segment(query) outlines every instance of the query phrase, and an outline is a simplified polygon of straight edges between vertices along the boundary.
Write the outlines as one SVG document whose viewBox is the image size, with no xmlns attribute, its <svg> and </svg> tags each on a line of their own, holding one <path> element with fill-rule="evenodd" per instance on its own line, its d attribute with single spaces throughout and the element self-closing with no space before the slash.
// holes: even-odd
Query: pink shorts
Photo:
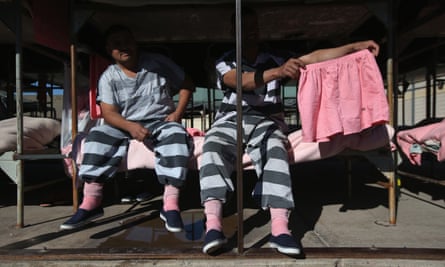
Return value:
<svg viewBox="0 0 445 267">
<path fill-rule="evenodd" d="M 319 142 L 328 141 L 331 136 L 339 134 L 347 135 L 359 132 L 374 125 L 386 123 L 389 121 L 389 107 L 381 74 L 373 54 L 367 50 L 363 50 L 338 58 L 308 65 L 301 72 L 298 93 L 298 106 L 300 114 L 304 142 Z"/>
</svg>

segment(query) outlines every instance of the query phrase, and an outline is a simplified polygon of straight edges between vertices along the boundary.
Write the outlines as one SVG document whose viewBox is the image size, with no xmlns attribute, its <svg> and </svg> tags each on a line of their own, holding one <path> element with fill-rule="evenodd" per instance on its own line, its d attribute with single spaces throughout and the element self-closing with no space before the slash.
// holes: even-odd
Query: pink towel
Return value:
<svg viewBox="0 0 445 267">
<path fill-rule="evenodd" d="M 410 148 L 411 150 L 412 145 L 417 144 L 421 145 L 430 140 L 440 141 L 441 144 L 445 143 L 445 120 L 441 120 L 443 121 L 427 125 L 406 130 L 399 131 L 396 136 L 397 140 L 397 143 L 400 147 L 402 151 L 413 165 L 421 165 L 421 153 L 411 153 Z M 445 161 L 445 146 L 442 145 L 441 146 L 437 154 L 437 161 Z"/>
<path fill-rule="evenodd" d="M 374 125 L 387 123 L 389 119 L 389 108 L 380 71 L 373 55 L 367 49 L 338 58 L 318 63 L 307 65 L 306 69 L 302 69 L 299 82 L 298 103 L 301 119 L 304 142 L 326 142 L 336 134 L 347 135 L 357 133 Z"/>
</svg>

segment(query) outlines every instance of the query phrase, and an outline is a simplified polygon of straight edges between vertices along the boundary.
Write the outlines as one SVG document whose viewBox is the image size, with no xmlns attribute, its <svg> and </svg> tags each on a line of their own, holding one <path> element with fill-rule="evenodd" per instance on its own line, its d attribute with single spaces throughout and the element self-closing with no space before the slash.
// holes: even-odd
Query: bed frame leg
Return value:
<svg viewBox="0 0 445 267">
<path fill-rule="evenodd" d="M 388 198 L 389 218 L 389 224 L 391 225 L 395 225 L 396 223 L 396 208 L 397 210 L 396 203 L 396 187 L 397 187 L 395 179 L 395 173 L 393 172 L 384 172 L 385 175 L 388 179 L 388 188 L 387 186 L 388 192 Z"/>
<path fill-rule="evenodd" d="M 74 214 L 77 211 L 79 202 L 78 201 L 78 191 L 77 178 L 76 180 L 77 174 L 77 169 L 75 166 L 76 163 L 73 160 L 72 169 L 72 174 L 73 172 L 72 181 L 72 191 L 73 209 Z"/>
<path fill-rule="evenodd" d="M 397 201 L 397 192 L 398 188 L 397 187 L 395 171 L 382 171 L 382 174 L 389 180 L 386 182 L 377 182 L 382 186 L 388 190 L 388 196 L 389 222 L 388 220 L 389 225 L 396 225 Z M 348 197 L 348 201 L 351 201 L 352 197 L 352 157 L 346 156 L 344 158 L 346 166 L 347 175 Z"/>
<path fill-rule="evenodd" d="M 18 160 L 16 168 L 17 174 L 17 182 L 16 180 L 17 188 L 17 223 L 16 227 L 19 228 L 23 228 L 24 226 L 24 175 L 23 160 Z"/>
</svg>

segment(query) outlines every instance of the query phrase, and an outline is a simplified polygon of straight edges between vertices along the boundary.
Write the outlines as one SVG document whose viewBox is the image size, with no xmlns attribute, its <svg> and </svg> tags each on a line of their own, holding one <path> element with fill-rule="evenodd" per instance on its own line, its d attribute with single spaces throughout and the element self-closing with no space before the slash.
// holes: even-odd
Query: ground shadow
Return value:
<svg viewBox="0 0 445 267">
<path fill-rule="evenodd" d="M 110 223 L 110 222 L 119 221 L 132 217 L 136 215 L 145 213 L 151 210 L 158 209 L 159 204 L 153 203 L 155 204 L 148 205 L 113 216 L 104 218 L 105 219 L 99 219 L 89 224 L 77 229 L 71 230 L 56 231 L 38 235 L 28 239 L 15 242 L 9 244 L 1 247 L 0 248 L 5 250 L 12 249 L 24 249 L 68 235 L 91 228 Z M 136 222 L 132 222 L 130 225 L 125 225 L 119 226 L 123 228 L 133 226 L 137 223 L 142 223 L 143 221 L 152 219 L 155 215 L 149 215 L 151 216 L 146 216 L 142 219 Z M 110 229 L 109 231 L 105 231 L 93 234 L 91 238 L 97 238 L 104 235 L 109 235 L 117 229 Z"/>
<path fill-rule="evenodd" d="M 353 184 L 352 197 L 348 198 L 348 189 L 346 165 L 343 159 L 332 158 L 330 159 L 292 165 L 291 169 L 295 204 L 295 210 L 291 213 L 290 222 L 290 228 L 295 238 L 299 241 L 303 238 L 306 232 L 313 230 L 320 217 L 324 205 L 337 204 L 342 204 L 345 209 L 338 212 L 350 209 L 369 209 L 382 205 L 387 206 L 387 189 L 370 186 L 368 184 L 382 179 L 379 172 L 369 164 L 359 159 L 354 159 L 352 168 Z M 153 197 L 162 195 L 163 188 L 159 183 L 153 170 L 141 169 L 120 174 L 106 183 L 104 190 L 104 206 L 119 204 L 123 196 L 134 195 L 144 192 L 149 192 Z M 137 204 L 135 208 L 121 214 L 101 220 L 97 220 L 91 227 L 108 223 L 115 220 L 128 220 L 124 224 L 93 234 L 90 238 L 97 239 L 106 238 L 133 228 L 148 226 L 163 229 L 157 212 L 152 212 L 148 215 L 133 217 L 138 214 L 153 210 L 158 210 L 161 206 L 161 200 L 147 202 L 146 206 Z M 256 228 L 266 225 L 270 219 L 269 212 L 261 210 L 257 203 L 251 198 L 251 193 L 257 181 L 256 173 L 252 170 L 243 172 L 243 208 L 258 209 L 257 212 L 244 220 L 243 228 L 244 236 Z M 200 201 L 199 172 L 195 170 L 189 172 L 187 180 L 181 192 L 180 201 L 181 210 L 202 209 Z M 71 231 L 60 231 L 37 236 L 33 238 L 13 243 L 2 248 L 6 249 L 21 249 L 60 237 L 71 233 Z M 40 203 L 42 195 L 50 195 L 56 192 L 61 192 L 67 202 L 71 199 L 71 180 L 68 179 L 64 187 L 51 187 L 38 191 L 35 196 L 35 201 Z M 224 218 L 237 214 L 237 196 L 236 192 L 229 197 L 224 209 Z M 237 245 L 237 237 L 236 224 L 229 226 L 234 228 L 233 235 L 229 236 L 229 243 L 226 249 L 234 249 Z M 268 242 L 269 234 L 265 232 L 264 236 L 260 236 L 252 248 L 260 248 Z M 193 226 L 204 228 L 205 224 L 203 220 Z M 232 177 L 235 187 L 237 176 L 235 172 Z M 79 200 L 83 199 L 80 189 Z M 192 241 L 200 241 L 195 236 Z M 196 243 L 188 244 L 188 246 L 196 246 Z M 32 201 L 28 194 L 27 201 Z M 195 231 L 202 234 L 203 231 Z"/>
<path fill-rule="evenodd" d="M 57 205 L 63 205 L 68 203 L 72 203 L 71 190 L 71 180 L 66 174 L 62 160 L 33 160 L 31 161 L 24 161 L 24 196 L 23 200 L 25 205 L 40 205 L 44 206 Z M 0 206 L 9 206 L 16 205 L 17 201 L 17 186 L 9 176 L 0 169 Z"/>
<path fill-rule="evenodd" d="M 345 162 L 343 158 L 333 157 L 325 160 L 296 164 L 292 166 L 293 181 L 293 191 L 295 203 L 295 209 L 291 214 L 289 224 L 293 234 L 298 241 L 304 237 L 305 233 L 313 230 L 321 215 L 324 205 L 341 204 L 338 212 L 345 212 L 348 210 L 362 210 L 371 209 L 380 206 L 388 207 L 388 193 L 387 189 L 379 186 L 375 186 L 375 183 L 386 179 L 374 166 L 365 159 L 357 158 L 353 158 L 351 171 L 352 179 L 350 189 L 348 183 L 348 170 Z"/>
<path fill-rule="evenodd" d="M 445 200 L 445 162 L 439 162 L 434 154 L 430 153 L 422 153 L 421 158 L 421 165 L 414 165 L 410 163 L 406 156 L 402 155 L 402 161 L 398 166 L 398 170 L 408 173 L 424 177 L 429 178 L 431 182 L 415 178 L 411 176 L 400 174 L 398 175 L 401 180 L 401 186 L 405 189 L 414 194 L 424 193 L 431 196 L 432 200 Z"/>
<path fill-rule="evenodd" d="M 346 163 L 343 158 L 335 158 L 292 165 L 291 170 L 293 182 L 293 191 L 295 203 L 295 208 L 290 217 L 290 228 L 296 239 L 300 241 L 308 231 L 312 231 L 320 217 L 324 205 L 341 204 L 340 213 L 349 210 L 363 210 L 370 209 L 380 206 L 388 207 L 388 193 L 387 189 L 374 184 L 380 181 L 386 181 L 385 177 L 370 163 L 366 159 L 358 158 L 352 159 L 352 168 L 351 172 L 352 178 L 351 190 L 348 192 L 348 173 Z M 244 236 L 255 228 L 266 225 L 270 219 L 269 211 L 263 211 L 251 196 L 252 191 L 257 181 L 256 173 L 252 170 L 243 172 L 243 208 L 258 209 L 257 213 L 244 220 L 243 228 Z M 195 176 L 187 181 L 188 188 L 184 195 L 188 202 L 184 207 L 189 208 L 201 208 L 199 201 L 199 177 Z M 235 189 L 224 206 L 224 217 L 228 217 L 237 213 L 237 194 Z M 218 253 L 223 253 L 227 250 L 235 249 L 237 245 L 237 232 L 235 228 L 234 234 L 229 237 L 229 241 L 225 249 Z M 269 234 L 264 235 L 251 248 L 261 247 L 269 241 Z M 236 187 L 236 172 L 232 176 L 232 181 Z M 235 224 L 230 226 L 236 228 Z"/>
</svg>

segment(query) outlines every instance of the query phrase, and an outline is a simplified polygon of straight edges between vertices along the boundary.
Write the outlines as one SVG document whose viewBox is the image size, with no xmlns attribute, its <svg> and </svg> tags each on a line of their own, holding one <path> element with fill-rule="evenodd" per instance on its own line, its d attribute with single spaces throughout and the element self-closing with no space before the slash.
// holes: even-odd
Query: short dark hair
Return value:
<svg viewBox="0 0 445 267">
<path fill-rule="evenodd" d="M 257 16 L 257 12 L 252 8 L 248 6 L 242 6 L 241 9 L 241 18 L 244 18 L 246 16 Z M 236 12 L 233 12 L 231 18 L 231 22 L 234 30 L 235 27 L 236 21 Z"/>
<path fill-rule="evenodd" d="M 131 34 L 132 34 L 132 32 L 129 27 L 126 26 L 121 24 L 116 24 L 112 25 L 106 30 L 104 34 L 104 39 L 106 43 L 107 41 L 111 35 L 116 33 L 119 32 L 127 32 Z"/>
</svg>

